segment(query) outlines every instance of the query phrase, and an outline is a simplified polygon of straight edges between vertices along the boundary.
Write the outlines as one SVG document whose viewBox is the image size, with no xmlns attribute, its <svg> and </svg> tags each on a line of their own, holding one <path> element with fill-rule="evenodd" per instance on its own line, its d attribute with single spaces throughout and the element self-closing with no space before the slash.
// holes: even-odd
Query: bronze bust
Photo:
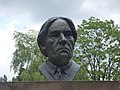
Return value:
<svg viewBox="0 0 120 90">
<path fill-rule="evenodd" d="M 37 39 L 38 45 L 41 51 L 41 53 L 47 57 L 49 58 L 41 65 L 40 65 L 39 69 L 41 74 L 47 79 L 45 80 L 73 80 L 75 76 L 79 69 L 79 65 L 72 60 L 71 59 L 73 55 L 74 46 L 77 38 L 77 35 L 75 27 L 71 19 L 63 17 L 53 17 L 49 19 L 42 25 L 42 26 Z"/>
</svg>

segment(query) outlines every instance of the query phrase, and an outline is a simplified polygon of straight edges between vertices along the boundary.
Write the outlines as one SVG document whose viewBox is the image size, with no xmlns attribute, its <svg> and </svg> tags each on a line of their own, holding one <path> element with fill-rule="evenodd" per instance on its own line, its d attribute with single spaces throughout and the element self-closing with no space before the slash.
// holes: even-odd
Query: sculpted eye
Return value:
<svg viewBox="0 0 120 90">
<path fill-rule="evenodd" d="M 66 36 L 72 36 L 72 32 L 70 31 L 68 31 L 63 34 Z"/>
<path fill-rule="evenodd" d="M 52 32 L 51 35 L 51 37 L 57 37 L 61 34 L 58 32 Z"/>
</svg>

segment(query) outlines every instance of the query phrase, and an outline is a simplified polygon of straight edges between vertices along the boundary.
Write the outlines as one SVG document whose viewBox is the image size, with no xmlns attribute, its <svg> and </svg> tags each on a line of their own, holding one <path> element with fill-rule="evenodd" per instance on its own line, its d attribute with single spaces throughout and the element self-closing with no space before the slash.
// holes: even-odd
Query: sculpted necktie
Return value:
<svg viewBox="0 0 120 90">
<path fill-rule="evenodd" d="M 63 78 L 61 67 L 60 69 L 58 66 L 54 74 L 57 81 L 58 80 L 62 80 Z"/>
<path fill-rule="evenodd" d="M 57 69 L 58 76 L 58 80 L 62 80 L 63 79 L 62 74 L 62 72 L 60 68 Z"/>
</svg>

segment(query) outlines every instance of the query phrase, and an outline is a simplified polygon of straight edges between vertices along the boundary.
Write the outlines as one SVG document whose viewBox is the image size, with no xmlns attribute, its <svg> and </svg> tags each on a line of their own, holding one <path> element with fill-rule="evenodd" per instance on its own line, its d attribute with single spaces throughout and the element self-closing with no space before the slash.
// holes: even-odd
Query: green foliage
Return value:
<svg viewBox="0 0 120 90">
<path fill-rule="evenodd" d="M 75 53 L 74 58 L 76 58 L 76 61 L 80 63 L 80 65 L 85 67 L 86 68 L 87 76 L 89 79 L 90 80 L 120 80 L 120 27 L 117 26 L 119 25 L 115 25 L 113 20 L 109 20 L 102 21 L 97 18 L 93 17 L 91 17 L 87 20 L 83 20 L 83 21 L 81 25 L 78 25 L 78 29 L 77 31 L 78 35 L 78 39 L 76 45 Z"/>
<path fill-rule="evenodd" d="M 45 61 L 43 60 L 46 60 L 44 56 L 41 54 L 37 44 L 37 36 L 38 32 L 34 30 L 30 30 L 26 33 L 23 33 L 15 31 L 13 35 L 14 37 L 16 50 L 15 51 L 13 54 L 13 58 L 11 64 L 11 68 L 15 71 L 13 72 L 18 73 L 18 76 L 15 78 L 14 76 L 13 81 L 34 81 L 39 80 L 40 77 L 41 78 L 39 73 L 39 77 L 38 77 L 38 73 L 36 72 L 39 72 L 38 68 L 40 64 L 41 64 Z M 34 76 L 35 75 L 37 76 Z"/>
<path fill-rule="evenodd" d="M 5 73 L 3 77 L 0 77 L 0 82 L 7 82 L 7 75 L 6 77 Z"/>
</svg>

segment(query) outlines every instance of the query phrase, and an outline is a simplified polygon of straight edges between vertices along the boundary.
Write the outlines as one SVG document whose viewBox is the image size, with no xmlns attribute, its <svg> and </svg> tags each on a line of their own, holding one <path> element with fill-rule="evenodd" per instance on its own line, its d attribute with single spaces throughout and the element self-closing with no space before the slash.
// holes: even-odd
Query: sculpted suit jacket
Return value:
<svg viewBox="0 0 120 90">
<path fill-rule="evenodd" d="M 47 61 L 43 63 L 39 68 L 41 76 L 42 77 L 41 80 L 50 80 L 48 81 L 53 80 L 57 80 L 70 81 L 75 80 L 78 78 L 76 77 L 79 70 L 80 66 L 72 60 L 69 64 L 63 67 L 62 66 L 62 70 L 60 67 L 62 74 L 62 79 L 59 79 L 57 72 L 58 72 L 59 67 L 57 67 L 57 66 L 52 64 L 49 60 L 45 60 Z"/>
</svg>

